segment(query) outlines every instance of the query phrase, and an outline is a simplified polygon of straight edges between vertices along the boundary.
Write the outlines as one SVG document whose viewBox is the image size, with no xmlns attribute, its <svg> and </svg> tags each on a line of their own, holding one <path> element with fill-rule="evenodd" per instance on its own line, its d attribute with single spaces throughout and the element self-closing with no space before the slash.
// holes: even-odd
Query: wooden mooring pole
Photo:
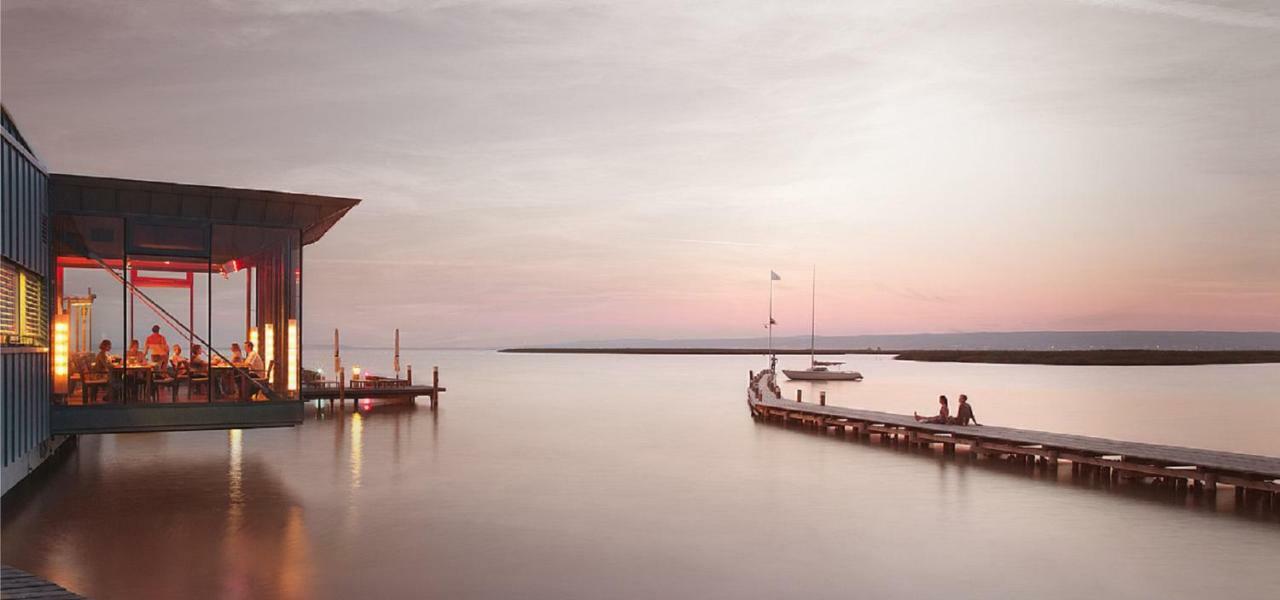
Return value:
<svg viewBox="0 0 1280 600">
<path fill-rule="evenodd" d="M 336 327 L 334 330 L 334 373 L 338 380 L 339 392 L 339 402 L 342 398 L 342 381 L 343 367 L 341 361 L 340 352 L 339 331 Z M 329 399 L 330 409 L 333 409 L 333 400 Z"/>
<path fill-rule="evenodd" d="M 439 391 L 439 370 L 438 366 L 433 366 L 432 381 L 432 388 L 430 400 L 432 410 L 436 409 L 438 405 Z"/>
</svg>

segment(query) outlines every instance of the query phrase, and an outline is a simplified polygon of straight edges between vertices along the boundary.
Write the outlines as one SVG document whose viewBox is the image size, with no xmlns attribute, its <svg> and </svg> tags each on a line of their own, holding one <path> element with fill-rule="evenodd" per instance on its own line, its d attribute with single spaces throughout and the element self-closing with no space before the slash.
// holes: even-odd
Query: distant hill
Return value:
<svg viewBox="0 0 1280 600">
<path fill-rule="evenodd" d="M 1196 350 L 1280 350 L 1280 332 L 1149 331 L 1032 331 L 1026 332 L 926 333 L 841 336 L 817 336 L 816 346 L 820 349 L 843 349 L 864 348 L 889 350 L 1060 350 L 1133 349 Z M 538 345 L 533 347 L 544 348 L 761 348 L 768 345 L 767 337 L 748 338 L 688 339 L 627 339 L 580 341 Z M 781 349 L 808 349 L 809 336 L 789 336 L 774 338 L 774 347 Z"/>
</svg>

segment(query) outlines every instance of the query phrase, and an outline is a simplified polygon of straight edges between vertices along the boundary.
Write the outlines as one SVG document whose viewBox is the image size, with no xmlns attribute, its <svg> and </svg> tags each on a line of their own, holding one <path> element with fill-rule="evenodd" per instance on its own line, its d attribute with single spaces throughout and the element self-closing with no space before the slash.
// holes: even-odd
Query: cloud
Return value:
<svg viewBox="0 0 1280 600">
<path fill-rule="evenodd" d="M 1273 30 L 1280 30 L 1280 17 L 1270 14 L 1253 12 L 1201 3 L 1172 0 L 1073 0 L 1081 3 L 1135 12 L 1162 15 L 1227 26 Z"/>
</svg>

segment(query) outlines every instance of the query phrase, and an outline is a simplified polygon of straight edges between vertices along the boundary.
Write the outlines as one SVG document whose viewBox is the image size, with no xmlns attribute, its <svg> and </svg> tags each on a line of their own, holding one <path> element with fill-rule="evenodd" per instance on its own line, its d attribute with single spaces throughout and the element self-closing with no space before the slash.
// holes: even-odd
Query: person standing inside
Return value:
<svg viewBox="0 0 1280 600">
<path fill-rule="evenodd" d="M 153 363 L 160 365 L 165 364 L 169 351 L 169 346 L 165 337 L 160 334 L 160 327 L 157 325 L 153 325 L 151 334 L 147 337 L 146 342 L 147 353 L 149 354 Z"/>
<path fill-rule="evenodd" d="M 976 420 L 971 406 L 968 402 L 967 395 L 961 394 L 959 397 L 959 404 L 957 410 L 957 415 L 953 424 L 962 425 L 968 425 L 971 421 L 973 425 L 981 425 Z"/>
</svg>

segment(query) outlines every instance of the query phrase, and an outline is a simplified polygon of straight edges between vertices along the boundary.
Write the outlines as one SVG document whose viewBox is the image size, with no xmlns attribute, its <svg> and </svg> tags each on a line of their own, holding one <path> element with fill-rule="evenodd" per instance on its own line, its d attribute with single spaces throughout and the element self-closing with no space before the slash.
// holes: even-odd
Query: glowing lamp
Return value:
<svg viewBox="0 0 1280 600">
<path fill-rule="evenodd" d="M 53 354 L 52 358 L 53 386 L 54 393 L 63 394 L 68 393 L 69 359 L 69 349 L 70 331 L 68 314 L 54 315 L 52 326 L 52 338 Z"/>
<path fill-rule="evenodd" d="M 263 326 L 263 355 L 264 364 L 269 370 L 267 377 L 268 381 L 272 381 L 275 370 L 272 364 L 274 357 L 274 328 L 272 324 L 268 323 Z"/>
<path fill-rule="evenodd" d="M 287 378 L 287 387 L 288 391 L 298 391 L 298 359 L 299 355 L 298 340 L 298 327 L 296 319 L 289 319 L 287 326 L 287 365 L 288 369 Z"/>
<path fill-rule="evenodd" d="M 361 369 L 359 365 L 354 365 L 352 368 L 352 380 L 359 380 L 361 373 Z"/>
<path fill-rule="evenodd" d="M 250 327 L 248 334 L 248 341 L 254 345 L 254 349 L 257 350 L 259 349 L 259 336 L 257 327 Z"/>
</svg>

